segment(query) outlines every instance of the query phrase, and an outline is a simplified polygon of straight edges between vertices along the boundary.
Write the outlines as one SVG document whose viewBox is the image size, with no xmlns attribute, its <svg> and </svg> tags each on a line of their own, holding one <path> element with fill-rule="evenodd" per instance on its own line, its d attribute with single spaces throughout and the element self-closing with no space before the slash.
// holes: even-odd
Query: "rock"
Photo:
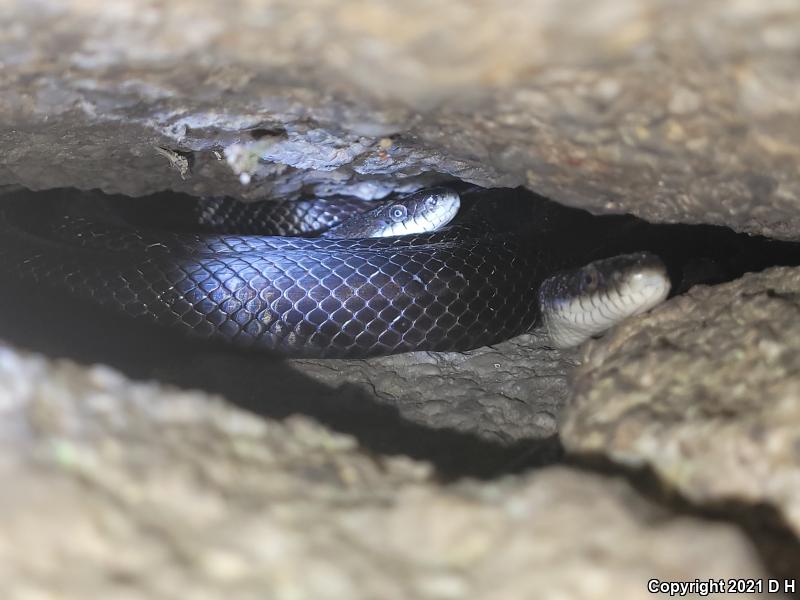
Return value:
<svg viewBox="0 0 800 600">
<path fill-rule="evenodd" d="M 603 0 L 594 2 L 535 0 L 513 3 L 415 0 L 377 5 L 363 0 L 295 2 L 273 1 L 155 0 L 143 8 L 138 0 L 40 0 L 33 11 L 27 3 L 0 0 L 3 69 L 0 81 L 0 184 L 22 184 L 35 189 L 70 186 L 139 195 L 165 189 L 251 198 L 346 193 L 372 198 L 453 177 L 485 186 L 525 186 L 561 202 L 598 211 L 628 211 L 655 221 L 705 222 L 786 239 L 800 239 L 798 164 L 800 157 L 796 55 L 800 45 L 800 6 L 790 0 L 765 3 L 697 1 L 676 6 L 669 0 Z"/>
<path fill-rule="evenodd" d="M 800 531 L 800 316 L 800 269 L 775 268 L 715 287 L 698 287 L 658 308 L 646 319 L 638 319 L 617 328 L 612 335 L 587 347 L 583 364 L 575 376 L 575 395 L 565 412 L 562 433 L 563 444 L 574 453 L 600 454 L 628 467 L 650 466 L 660 479 L 696 504 L 715 506 L 730 502 L 752 507 L 763 504 L 774 506 L 797 535 Z"/>
<path fill-rule="evenodd" d="M 557 418 L 568 393 L 567 378 L 572 366 L 569 352 L 560 353 L 544 348 L 547 341 L 543 332 L 539 331 L 494 346 L 461 353 L 418 352 L 359 360 L 296 360 L 290 362 L 304 375 L 330 386 L 350 386 L 367 393 L 377 401 L 395 407 L 403 418 L 437 428 L 460 431 L 505 444 L 534 439 L 545 439 L 557 434 Z"/>
<path fill-rule="evenodd" d="M 753 548 L 734 526 L 677 516 L 643 499 L 625 481 L 561 467 L 487 483 L 467 481 L 442 488 L 425 465 L 405 459 L 378 458 L 362 452 L 350 437 L 334 434 L 303 417 L 280 422 L 257 418 L 212 396 L 130 381 L 106 367 L 81 368 L 73 364 L 22 355 L 0 346 L 0 477 L 10 483 L 0 495 L 0 568 L 4 598 L 59 597 L 171 598 L 176 596 L 296 599 L 425 598 L 646 598 L 649 578 L 671 581 L 730 577 L 766 577 Z"/>
</svg>

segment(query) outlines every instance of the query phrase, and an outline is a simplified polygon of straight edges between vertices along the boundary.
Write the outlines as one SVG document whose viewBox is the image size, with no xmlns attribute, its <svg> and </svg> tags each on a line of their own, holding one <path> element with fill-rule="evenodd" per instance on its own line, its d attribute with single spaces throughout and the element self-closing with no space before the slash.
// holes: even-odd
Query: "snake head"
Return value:
<svg viewBox="0 0 800 600">
<path fill-rule="evenodd" d="M 449 223 L 456 215 L 460 207 L 460 199 L 459 194 L 446 188 L 432 188 L 414 193 L 390 204 L 385 207 L 383 217 L 387 224 L 387 230 L 392 232 L 384 235 L 396 235 L 425 233 L 437 230 Z"/>
<path fill-rule="evenodd" d="M 590 337 L 599 335 L 626 318 L 648 311 L 665 299 L 670 291 L 670 281 L 664 264 L 657 256 L 643 251 L 595 261 L 580 268 L 562 272 L 546 279 L 540 286 L 539 297 L 542 320 L 553 345 L 560 348 L 578 345 Z"/>
<path fill-rule="evenodd" d="M 380 204 L 376 208 L 353 217 L 325 233 L 322 237 L 337 238 L 367 238 L 384 237 L 433 232 L 445 226 L 455 217 L 460 207 L 460 195 L 454 191 L 444 188 L 432 188 L 416 192 L 403 198 Z"/>
</svg>

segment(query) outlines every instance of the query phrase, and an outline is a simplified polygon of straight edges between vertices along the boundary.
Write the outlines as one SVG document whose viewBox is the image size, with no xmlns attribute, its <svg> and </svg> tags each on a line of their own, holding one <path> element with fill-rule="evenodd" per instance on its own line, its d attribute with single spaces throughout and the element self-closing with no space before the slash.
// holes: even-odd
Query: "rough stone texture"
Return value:
<svg viewBox="0 0 800 600">
<path fill-rule="evenodd" d="M 716 287 L 698 287 L 658 308 L 647 318 L 624 324 L 607 338 L 586 348 L 585 360 L 575 377 L 575 396 L 565 413 L 562 436 L 565 447 L 577 453 L 599 453 L 627 466 L 650 466 L 665 482 L 699 505 L 734 503 L 753 506 L 763 503 L 776 507 L 796 534 L 800 534 L 800 269 L 776 268 Z"/>
<path fill-rule="evenodd" d="M 195 193 L 226 193 L 249 197 L 345 192 L 372 198 L 451 176 L 484 185 L 523 185 L 562 202 L 604 211 L 631 211 L 652 220 L 717 223 L 783 238 L 800 239 L 798 162 L 800 158 L 800 78 L 795 60 L 800 47 L 800 6 L 793 0 L 719 2 L 712 0 L 563 0 L 411 2 L 254 0 L 153 0 L 0 0 L 0 183 L 20 183 L 36 189 L 57 186 L 93 187 L 136 195 L 168 188 Z"/>
<path fill-rule="evenodd" d="M 462 353 L 419 352 L 360 360 L 298 360 L 290 362 L 304 375 L 331 386 L 348 385 L 367 392 L 377 401 L 395 407 L 404 418 L 436 428 L 466 432 L 504 444 L 535 438 L 544 439 L 557 434 L 557 419 L 568 393 L 568 376 L 573 365 L 570 352 L 560 353 L 546 348 L 546 336 L 538 331 L 533 334 L 521 336 L 495 346 Z"/>
<path fill-rule="evenodd" d="M 201 393 L 165 389 L 154 384 L 134 384 L 104 366 L 87 369 L 19 354 L 4 346 L 0 350 L 0 478 L 8 483 L 0 497 L 0 590 L 5 599 L 107 597 L 150 600 L 177 596 L 296 599 L 423 598 L 647 598 L 646 581 L 654 576 L 667 581 L 719 577 L 766 577 L 751 546 L 733 526 L 674 516 L 642 499 L 624 481 L 558 467 L 485 485 L 467 481 L 444 488 L 434 483 L 426 466 L 406 459 L 378 459 L 361 452 L 350 437 L 334 434 L 308 420 L 296 417 L 284 423 L 257 418 Z"/>
</svg>

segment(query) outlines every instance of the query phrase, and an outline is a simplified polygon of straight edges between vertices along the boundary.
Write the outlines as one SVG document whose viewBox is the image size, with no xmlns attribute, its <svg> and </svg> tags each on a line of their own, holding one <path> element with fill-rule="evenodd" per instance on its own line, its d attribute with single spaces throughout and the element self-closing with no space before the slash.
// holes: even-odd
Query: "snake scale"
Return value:
<svg viewBox="0 0 800 600">
<path fill-rule="evenodd" d="M 665 297 L 669 287 L 656 258 L 642 253 L 597 261 L 587 267 L 586 238 L 563 244 L 569 226 L 547 204 L 535 203 L 511 193 L 482 192 L 462 195 L 462 209 L 454 222 L 438 231 L 374 238 L 308 237 L 315 227 L 329 228 L 375 205 L 351 199 L 300 203 L 266 203 L 249 207 L 228 201 L 214 205 L 168 194 L 139 200 L 74 190 L 53 190 L 33 200 L 24 194 L 8 194 L 0 199 L 0 269 L 4 276 L 21 280 L 138 318 L 169 326 L 190 335 L 268 350 L 284 356 L 321 357 L 360 357 L 416 350 L 459 351 L 496 343 L 532 329 L 538 323 L 545 323 L 556 345 L 572 345 L 627 316 L 651 307 Z M 645 274 L 649 287 L 636 306 L 626 306 L 631 288 Z M 570 313 L 566 331 L 558 311 Z M 205 210 L 202 228 L 191 221 Z M 593 319 L 600 319 L 599 328 L 591 329 Z"/>
</svg>

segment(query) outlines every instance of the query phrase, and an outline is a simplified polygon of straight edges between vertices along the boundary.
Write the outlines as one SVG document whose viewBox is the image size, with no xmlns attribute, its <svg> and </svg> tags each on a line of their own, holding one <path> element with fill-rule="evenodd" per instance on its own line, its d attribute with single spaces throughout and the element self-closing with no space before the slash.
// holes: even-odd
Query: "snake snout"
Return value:
<svg viewBox="0 0 800 600">
<path fill-rule="evenodd" d="M 633 316 L 647 311 L 665 300 L 670 290 L 670 280 L 663 262 L 656 256 L 646 253 L 622 256 L 631 262 L 621 273 L 621 283 L 616 290 L 608 290 L 608 301 L 617 301 L 624 316 Z"/>
<path fill-rule="evenodd" d="M 425 199 L 425 210 L 441 214 L 442 218 L 449 217 L 448 221 L 453 218 L 460 208 L 460 197 L 458 193 L 452 190 L 445 188 L 435 188 L 426 192 Z"/>
<path fill-rule="evenodd" d="M 409 217 L 403 233 L 419 233 L 435 231 L 447 225 L 456 215 L 460 208 L 460 197 L 458 193 L 446 188 L 432 188 L 415 194 L 405 199 L 409 207 Z"/>
</svg>

